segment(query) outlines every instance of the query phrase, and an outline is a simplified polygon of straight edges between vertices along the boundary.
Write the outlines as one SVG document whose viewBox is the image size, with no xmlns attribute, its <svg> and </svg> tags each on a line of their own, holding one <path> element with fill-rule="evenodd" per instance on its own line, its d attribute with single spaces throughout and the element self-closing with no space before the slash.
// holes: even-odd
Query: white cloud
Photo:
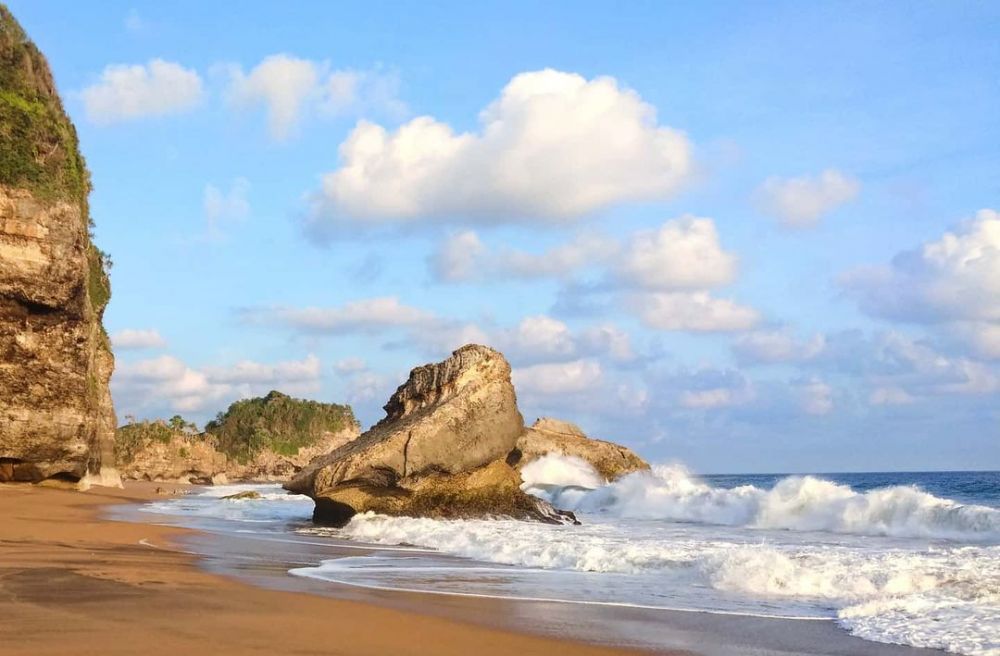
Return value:
<svg viewBox="0 0 1000 656">
<path fill-rule="evenodd" d="M 315 62 L 284 54 L 275 54 L 265 58 L 246 75 L 240 68 L 233 69 L 229 92 L 231 100 L 240 107 L 262 103 L 266 106 L 270 133 L 275 140 L 286 140 L 295 129 L 307 100 L 318 96 L 318 87 L 321 71 Z"/>
<path fill-rule="evenodd" d="M 431 268 L 438 280 L 453 282 L 470 280 L 482 275 L 484 267 L 489 265 L 481 261 L 486 249 L 474 231 L 468 230 L 447 236 L 430 260 Z"/>
<path fill-rule="evenodd" d="M 250 207 L 247 196 L 250 189 L 250 183 L 244 178 L 237 178 L 232 181 L 228 193 L 211 184 L 206 185 L 203 194 L 203 211 L 207 220 L 210 234 L 216 234 L 220 232 L 222 223 L 230 221 L 238 221 L 244 219 L 249 215 Z"/>
<path fill-rule="evenodd" d="M 827 345 L 825 335 L 818 334 L 805 341 L 799 340 L 786 329 L 778 330 L 755 331 L 741 336 L 734 342 L 733 351 L 742 362 L 757 363 L 805 362 L 813 359 L 822 354 Z"/>
<path fill-rule="evenodd" d="M 557 359 L 575 354 L 577 350 L 576 342 L 569 328 L 565 323 L 544 315 L 538 315 L 523 318 L 515 328 L 500 332 L 497 340 L 503 352 L 510 351 L 512 357 L 528 359 Z"/>
<path fill-rule="evenodd" d="M 431 258 L 432 269 L 438 279 L 448 281 L 486 280 L 513 277 L 530 279 L 546 277 L 567 279 L 586 267 L 608 267 L 617 281 L 624 285 L 665 291 L 706 289 L 731 283 L 737 276 L 737 256 L 722 249 L 713 219 L 688 216 L 665 221 L 658 229 L 640 231 L 631 235 L 624 245 L 612 237 L 593 232 L 580 232 L 570 241 L 538 253 L 507 249 L 493 253 L 489 252 L 476 233 L 468 230 L 448 236 Z"/>
<path fill-rule="evenodd" d="M 162 348 L 166 346 L 166 340 L 155 330 L 124 329 L 113 334 L 110 338 L 115 349 L 125 350 L 132 349 L 149 349 Z"/>
<path fill-rule="evenodd" d="M 715 298 L 707 292 L 653 292 L 651 293 L 631 293 L 626 295 L 625 304 L 648 327 L 658 330 L 700 332 L 732 332 L 748 330 L 754 327 L 760 320 L 760 315 L 755 309 L 738 304 L 732 300 Z"/>
<path fill-rule="evenodd" d="M 833 388 L 823 381 L 816 377 L 801 383 L 798 388 L 802 410 L 808 414 L 819 416 L 828 414 L 834 409 Z"/>
<path fill-rule="evenodd" d="M 1000 377 L 995 370 L 980 362 L 962 357 L 949 357 L 940 353 L 925 342 L 916 341 L 898 333 L 890 332 L 879 336 L 872 346 L 873 352 L 864 356 L 870 382 L 877 387 L 897 387 L 905 389 L 913 395 L 928 396 L 956 394 L 961 395 L 991 394 L 1000 391 Z"/>
<path fill-rule="evenodd" d="M 252 322 L 261 323 L 280 323 L 305 332 L 326 333 L 373 332 L 381 329 L 427 325 L 436 321 L 435 316 L 430 312 L 401 303 L 398 298 L 389 296 L 364 299 L 349 302 L 339 307 L 276 308 L 248 310 L 244 314 L 244 318 Z"/>
<path fill-rule="evenodd" d="M 900 321 L 941 325 L 947 334 L 963 340 L 972 352 L 980 356 L 994 358 L 1000 356 L 1000 212 L 985 208 L 952 231 L 945 232 L 938 240 L 928 242 L 916 249 L 897 254 L 888 265 L 857 268 L 841 276 L 840 283 L 847 293 L 855 298 L 862 310 L 871 316 Z"/>
<path fill-rule="evenodd" d="M 632 236 L 620 257 L 616 266 L 617 274 L 623 281 L 643 288 L 663 290 L 680 290 L 705 289 L 730 283 L 735 279 L 737 272 L 737 257 L 722 250 L 714 223 L 711 219 L 691 216 L 684 217 L 666 222 L 657 230 L 640 232 Z"/>
<path fill-rule="evenodd" d="M 817 176 L 804 176 L 788 178 L 770 177 L 758 189 L 755 195 L 757 203 L 762 211 L 775 217 L 785 226 L 798 228 L 814 226 L 824 216 L 842 205 L 855 199 L 859 193 L 861 186 L 856 178 L 835 169 L 827 169 Z"/>
<path fill-rule="evenodd" d="M 217 409 L 226 402 L 239 398 L 262 394 L 275 388 L 292 393 L 310 393 L 318 390 L 321 372 L 319 359 L 311 355 L 300 361 L 295 360 L 268 364 L 245 360 L 227 367 L 192 368 L 171 354 L 155 358 L 119 365 L 114 374 L 112 387 L 118 404 L 132 410 L 140 408 L 155 408 L 176 412 L 196 412 Z"/>
<path fill-rule="evenodd" d="M 398 99 L 399 80 L 396 74 L 378 69 L 366 70 L 330 70 L 329 62 L 311 60 L 282 53 L 267 56 L 247 74 L 238 66 L 230 67 L 229 99 L 237 107 L 245 108 L 261 104 L 266 107 L 269 130 L 272 138 L 278 141 L 285 141 L 294 134 L 303 116 L 309 112 L 328 115 L 368 112 L 383 113 L 398 119 L 407 112 L 406 105 Z"/>
<path fill-rule="evenodd" d="M 513 370 L 512 377 L 518 394 L 528 396 L 546 396 L 586 392 L 595 388 L 602 382 L 602 368 L 598 361 L 591 359 L 581 359 L 569 362 L 538 364 Z"/>
<path fill-rule="evenodd" d="M 203 84 L 199 73 L 175 63 L 153 58 L 147 65 L 108 65 L 100 75 L 100 81 L 84 89 L 81 94 L 88 120 L 98 124 L 109 124 L 147 117 L 181 113 L 197 106 L 203 99 Z"/>
<path fill-rule="evenodd" d="M 962 320 L 1000 322 L 1000 213 L 989 208 L 978 212 L 974 219 L 963 224 L 955 231 L 946 232 L 939 240 L 926 243 L 920 249 L 898 253 L 889 265 L 861 268 L 847 273 L 840 279 L 844 288 L 856 298 L 863 311 L 874 316 L 907 321 L 932 323 Z"/>
<path fill-rule="evenodd" d="M 316 221 L 358 219 L 370 222 L 413 221 L 425 218 L 474 220 L 522 221 L 534 218 L 566 221 L 621 201 L 667 197 L 688 182 L 692 172 L 692 148 L 683 133 L 657 125 L 654 108 L 609 76 L 588 80 L 576 74 L 545 70 L 515 75 L 498 98 L 480 114 L 481 132 L 456 134 L 450 126 L 427 116 L 417 117 L 393 132 L 369 121 L 361 121 L 340 148 L 341 168 L 324 175 Z"/>
</svg>

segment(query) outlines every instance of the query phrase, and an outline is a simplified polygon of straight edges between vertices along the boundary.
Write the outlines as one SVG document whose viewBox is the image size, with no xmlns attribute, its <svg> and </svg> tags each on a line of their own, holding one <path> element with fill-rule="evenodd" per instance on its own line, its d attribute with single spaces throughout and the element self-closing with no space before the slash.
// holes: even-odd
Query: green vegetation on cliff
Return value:
<svg viewBox="0 0 1000 656">
<path fill-rule="evenodd" d="M 88 221 L 87 196 L 90 190 L 90 178 L 83 158 L 79 151 L 76 130 L 65 113 L 50 71 L 42 54 L 28 38 L 7 7 L 0 3 L 0 144 L 0 183 L 29 190 L 42 200 L 65 200 L 79 204 L 83 211 L 83 218 Z"/>
<path fill-rule="evenodd" d="M 206 424 L 205 430 L 216 437 L 219 450 L 242 463 L 249 461 L 258 451 L 269 450 L 279 454 L 289 456 L 297 454 L 300 448 L 311 446 L 323 437 L 324 433 L 335 433 L 357 423 L 349 406 L 297 399 L 273 390 L 265 397 L 248 399 L 235 402 L 224 412 L 220 412 L 215 419 Z"/>
<path fill-rule="evenodd" d="M 148 445 L 155 441 L 165 444 L 169 443 L 175 432 L 162 420 L 155 421 L 131 421 L 117 429 L 114 448 L 117 463 L 126 464 L 133 461 L 136 454 Z"/>
<path fill-rule="evenodd" d="M 78 206 L 89 230 L 92 225 L 87 198 L 91 188 L 90 176 L 80 150 L 76 130 L 65 112 L 47 62 L 5 5 L 0 4 L 0 184 L 28 190 L 38 199 L 45 202 L 66 201 Z M 109 276 L 110 258 L 92 243 L 87 243 L 89 299 L 94 313 L 100 318 L 110 298 L 111 292 Z"/>
</svg>

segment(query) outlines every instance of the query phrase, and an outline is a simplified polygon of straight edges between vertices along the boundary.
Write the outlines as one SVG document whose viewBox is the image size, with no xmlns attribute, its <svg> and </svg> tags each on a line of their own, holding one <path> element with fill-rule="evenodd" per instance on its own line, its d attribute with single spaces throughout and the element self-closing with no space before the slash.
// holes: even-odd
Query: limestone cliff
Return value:
<svg viewBox="0 0 1000 656">
<path fill-rule="evenodd" d="M 499 352 L 484 346 L 467 344 L 441 363 L 425 365 L 414 369 L 385 405 L 386 417 L 360 437 L 314 462 L 284 487 L 291 491 L 309 495 L 316 501 L 315 522 L 341 524 L 358 512 L 370 511 L 398 515 L 442 517 L 473 517 L 502 516 L 553 520 L 559 514 L 543 502 L 521 492 L 519 475 L 504 461 L 523 430 L 523 419 L 517 408 L 509 364 Z"/>
<path fill-rule="evenodd" d="M 104 473 L 112 481 L 115 418 L 108 385 L 114 362 L 101 318 L 111 295 L 105 256 L 92 244 L 87 197 L 90 190 L 89 175 L 79 150 L 75 129 L 65 113 L 46 61 L 4 5 L 0 5 L 0 481 L 35 481 L 55 477 L 74 481 Z"/>
<path fill-rule="evenodd" d="M 543 417 L 539 419 L 522 433 L 508 461 L 518 469 L 542 456 L 552 453 L 578 457 L 586 461 L 602 476 L 608 480 L 612 480 L 626 474 L 649 468 L 649 464 L 628 448 L 611 442 L 590 438 L 575 424 L 555 419 Z"/>
</svg>

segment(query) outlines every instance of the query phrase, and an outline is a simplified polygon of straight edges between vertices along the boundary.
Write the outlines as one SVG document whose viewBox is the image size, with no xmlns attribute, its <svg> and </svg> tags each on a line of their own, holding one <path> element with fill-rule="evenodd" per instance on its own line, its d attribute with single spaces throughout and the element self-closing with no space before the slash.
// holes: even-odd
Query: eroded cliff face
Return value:
<svg viewBox="0 0 1000 656">
<path fill-rule="evenodd" d="M 113 357 L 101 320 L 111 292 L 103 254 L 91 243 L 87 196 L 91 187 L 74 128 L 63 109 L 47 63 L 5 7 L 0 4 L 0 481 L 36 481 L 55 477 L 69 480 L 94 479 L 102 475 L 113 483 L 113 442 L 116 423 L 108 384 L 113 368 Z"/>
</svg>

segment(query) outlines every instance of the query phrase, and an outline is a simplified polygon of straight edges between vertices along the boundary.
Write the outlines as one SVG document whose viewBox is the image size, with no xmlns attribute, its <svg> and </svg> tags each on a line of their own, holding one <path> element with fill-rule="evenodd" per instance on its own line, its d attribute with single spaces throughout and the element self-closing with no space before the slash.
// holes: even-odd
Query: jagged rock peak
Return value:
<svg viewBox="0 0 1000 656">
<path fill-rule="evenodd" d="M 470 343 L 453 352 L 451 356 L 441 362 L 422 365 L 411 370 L 408 380 L 398 387 L 384 407 L 387 415 L 378 425 L 395 421 L 412 413 L 437 404 L 455 394 L 459 387 L 468 382 L 474 377 L 482 378 L 491 377 L 510 380 L 510 367 L 503 355 L 490 347 Z"/>
</svg>

